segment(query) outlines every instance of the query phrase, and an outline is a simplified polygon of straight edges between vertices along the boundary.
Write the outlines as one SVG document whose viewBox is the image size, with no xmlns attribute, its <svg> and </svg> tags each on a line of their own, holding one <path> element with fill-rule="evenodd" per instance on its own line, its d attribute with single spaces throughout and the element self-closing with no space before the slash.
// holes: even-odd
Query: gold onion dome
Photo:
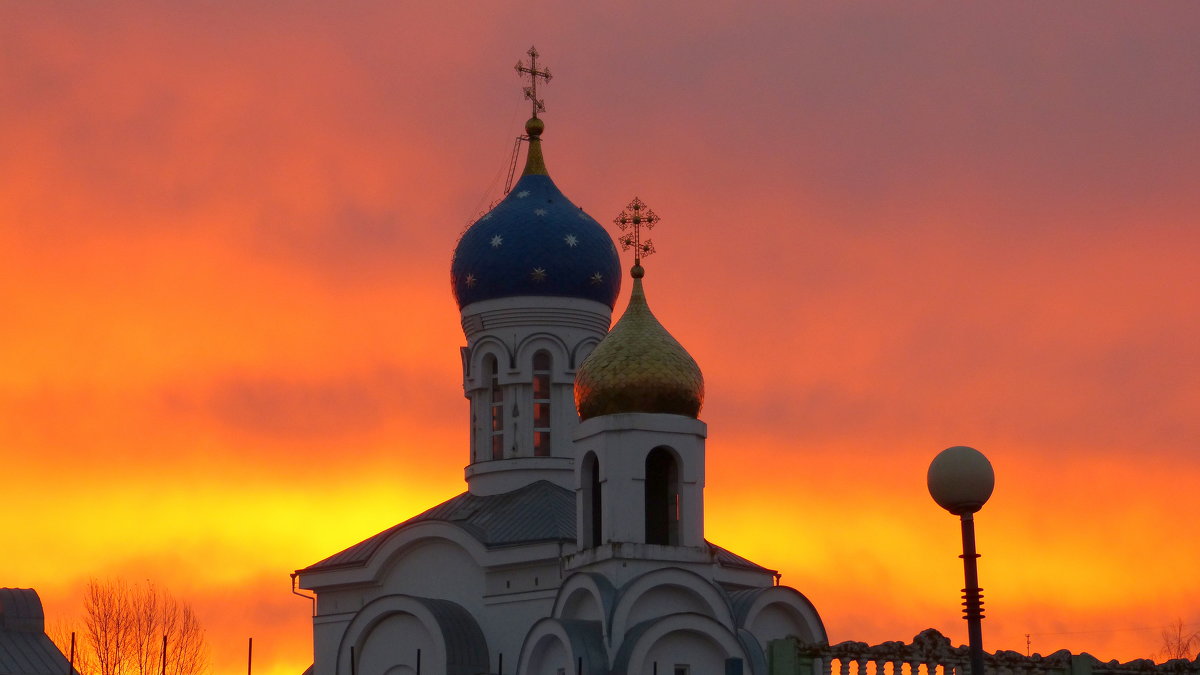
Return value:
<svg viewBox="0 0 1200 675">
<path fill-rule="evenodd" d="M 629 304 L 619 321 L 580 366 L 575 381 L 575 396 L 578 413 L 582 420 L 604 415 L 630 412 L 674 414 L 697 418 L 702 405 L 704 393 L 703 375 L 697 363 L 683 347 L 659 322 L 648 307 L 642 285 L 643 268 L 636 264 L 632 271 L 634 282 Z"/>
</svg>

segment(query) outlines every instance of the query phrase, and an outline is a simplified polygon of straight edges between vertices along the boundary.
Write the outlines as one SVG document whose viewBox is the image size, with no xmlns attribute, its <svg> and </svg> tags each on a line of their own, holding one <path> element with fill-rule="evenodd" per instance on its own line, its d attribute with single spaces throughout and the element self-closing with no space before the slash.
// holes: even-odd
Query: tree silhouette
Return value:
<svg viewBox="0 0 1200 675">
<path fill-rule="evenodd" d="M 1164 660 L 1179 659 L 1193 660 L 1200 657 L 1200 631 L 1189 631 L 1181 618 L 1177 618 L 1175 622 L 1161 631 L 1162 644 L 1160 652 Z"/>
<path fill-rule="evenodd" d="M 190 605 L 177 600 L 167 591 L 148 581 L 141 585 L 131 585 L 121 580 L 99 581 L 93 578 L 88 582 L 84 596 L 84 612 L 79 629 L 59 621 L 50 636 L 66 654 L 69 649 L 71 630 L 77 633 L 76 668 L 83 675 L 164 675 L 200 675 L 208 670 L 208 651 L 204 631 Z"/>
</svg>

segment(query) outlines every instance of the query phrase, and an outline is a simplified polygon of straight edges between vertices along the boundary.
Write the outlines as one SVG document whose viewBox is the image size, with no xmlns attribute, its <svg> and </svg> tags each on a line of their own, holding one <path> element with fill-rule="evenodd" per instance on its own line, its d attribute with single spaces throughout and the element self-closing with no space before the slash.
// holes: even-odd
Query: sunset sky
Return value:
<svg viewBox="0 0 1200 675">
<path fill-rule="evenodd" d="M 289 593 L 289 574 L 462 491 L 468 427 L 457 348 L 464 343 L 448 279 L 456 237 L 501 194 L 514 139 L 529 114 L 513 64 L 535 43 L 554 75 L 544 92 L 546 164 L 564 194 L 605 224 L 636 194 L 662 216 L 645 282 L 651 308 L 703 367 L 707 388 L 707 538 L 773 569 L 815 603 L 833 641 L 908 640 L 928 626 L 965 643 L 957 521 L 929 499 L 924 474 L 933 455 L 949 445 L 974 445 L 993 461 L 998 487 L 978 519 L 985 647 L 1047 653 L 1063 648 L 1124 660 L 1157 655 L 1160 628 L 1178 620 L 1200 629 L 1200 2 L 470 2 L 10 2 L 0 4 L 0 447 L 6 513 L 0 531 L 0 586 L 36 587 L 52 621 L 78 616 L 87 578 L 152 579 L 194 605 L 208 630 L 216 673 L 241 672 L 247 637 L 255 637 L 255 674 L 297 675 L 311 663 L 310 603 Z"/>
</svg>

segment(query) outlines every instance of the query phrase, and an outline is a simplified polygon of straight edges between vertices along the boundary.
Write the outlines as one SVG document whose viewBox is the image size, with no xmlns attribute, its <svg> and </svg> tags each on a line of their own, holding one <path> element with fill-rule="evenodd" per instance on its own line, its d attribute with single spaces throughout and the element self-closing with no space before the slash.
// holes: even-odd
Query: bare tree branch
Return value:
<svg viewBox="0 0 1200 675">
<path fill-rule="evenodd" d="M 1160 652 L 1163 660 L 1180 659 L 1192 660 L 1200 657 L 1200 631 L 1189 631 L 1185 625 L 1182 618 L 1177 618 L 1175 622 L 1161 632 L 1162 644 Z"/>
<path fill-rule="evenodd" d="M 71 653 L 71 635 L 75 632 L 76 640 L 74 659 L 74 668 L 82 675 L 91 675 L 97 671 L 92 651 L 87 647 L 86 632 L 78 620 L 55 619 L 47 622 L 46 633 L 64 656 L 70 659 Z"/>
<path fill-rule="evenodd" d="M 166 671 L 171 675 L 199 675 L 207 672 L 209 663 L 205 633 L 189 604 L 176 600 L 170 593 L 148 581 L 143 585 L 131 586 L 121 580 L 101 582 L 93 578 L 88 584 L 84 599 L 84 622 L 87 649 L 78 650 L 88 654 L 78 661 L 85 665 L 78 668 L 83 675 L 160 675 L 163 666 L 164 636 L 166 644 Z"/>
</svg>

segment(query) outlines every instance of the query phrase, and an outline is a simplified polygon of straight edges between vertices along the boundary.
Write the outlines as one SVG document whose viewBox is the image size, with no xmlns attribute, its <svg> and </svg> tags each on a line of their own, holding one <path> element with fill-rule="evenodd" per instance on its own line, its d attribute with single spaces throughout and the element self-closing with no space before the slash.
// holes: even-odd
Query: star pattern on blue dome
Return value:
<svg viewBox="0 0 1200 675">
<path fill-rule="evenodd" d="M 522 296 L 547 296 L 572 297 L 600 302 L 611 308 L 615 303 L 621 282 L 620 261 L 612 238 L 602 226 L 563 196 L 546 174 L 529 174 L 522 177 L 509 195 L 469 227 L 462 235 L 452 257 L 451 272 L 452 288 L 460 307 L 484 300 Z"/>
</svg>

